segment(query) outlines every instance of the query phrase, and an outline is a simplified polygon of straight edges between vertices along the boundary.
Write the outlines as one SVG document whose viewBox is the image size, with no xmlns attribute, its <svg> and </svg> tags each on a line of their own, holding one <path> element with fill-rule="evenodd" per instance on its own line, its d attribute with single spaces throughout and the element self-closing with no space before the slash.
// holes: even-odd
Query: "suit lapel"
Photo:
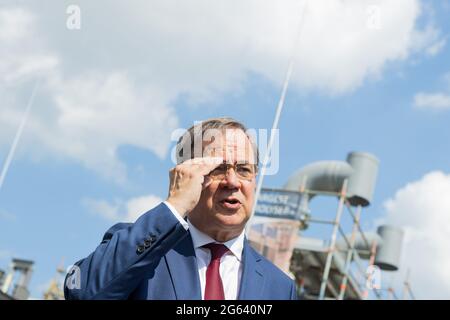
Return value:
<svg viewBox="0 0 450 320">
<path fill-rule="evenodd" d="M 178 243 L 174 248 L 167 253 L 165 257 L 171 278 L 177 300 L 201 300 L 201 293 L 200 282 L 198 274 L 198 267 L 190 233 L 185 238 Z"/>
<path fill-rule="evenodd" d="M 240 289 L 238 297 L 239 300 L 256 300 L 262 297 L 263 290 L 264 286 L 264 273 L 261 267 L 260 263 L 261 259 L 250 246 L 246 238 L 244 241 L 243 260 L 243 269 L 242 273 Z"/>
<path fill-rule="evenodd" d="M 201 291 L 196 258 L 190 233 L 185 238 L 178 243 L 175 247 L 166 254 L 165 258 L 175 292 L 176 299 L 181 300 L 202 300 Z M 262 297 L 264 285 L 264 273 L 260 263 L 261 259 L 250 246 L 246 238 L 244 241 L 243 260 L 243 268 L 239 293 L 238 300 L 257 300 Z"/>
</svg>

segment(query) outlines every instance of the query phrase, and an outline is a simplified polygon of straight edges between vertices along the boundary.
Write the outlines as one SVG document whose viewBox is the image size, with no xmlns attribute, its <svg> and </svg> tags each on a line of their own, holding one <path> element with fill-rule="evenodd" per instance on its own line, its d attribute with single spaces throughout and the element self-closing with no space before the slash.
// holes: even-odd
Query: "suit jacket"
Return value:
<svg viewBox="0 0 450 320">
<path fill-rule="evenodd" d="M 195 253 L 190 234 L 179 222 L 166 205 L 162 203 L 144 214 L 134 223 L 120 223 L 115 225 L 108 230 L 96 250 L 87 257 L 77 262 L 66 277 L 64 291 L 66 299 L 146 299 L 151 300 L 168 299 L 201 299 L 201 290 Z M 273 264 L 254 250 L 245 239 L 243 253 L 243 267 L 238 299 L 249 299 L 253 300 L 276 299 L 288 300 L 297 298 L 295 283 Z"/>
</svg>

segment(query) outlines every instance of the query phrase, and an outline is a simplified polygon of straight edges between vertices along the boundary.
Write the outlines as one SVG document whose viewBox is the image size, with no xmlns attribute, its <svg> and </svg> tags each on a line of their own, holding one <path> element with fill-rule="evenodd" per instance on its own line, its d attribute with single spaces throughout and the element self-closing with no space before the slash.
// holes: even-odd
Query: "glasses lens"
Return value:
<svg viewBox="0 0 450 320">
<path fill-rule="evenodd" d="M 217 180 L 221 180 L 225 178 L 227 170 L 227 165 L 223 164 L 213 170 L 209 175 L 212 179 Z"/>
<path fill-rule="evenodd" d="M 209 175 L 213 180 L 222 180 L 226 177 L 228 170 L 228 168 L 233 168 L 237 177 L 240 179 L 247 180 L 251 180 L 255 175 L 255 171 L 254 166 L 247 164 L 239 164 L 234 166 L 230 165 L 222 164 L 211 172 Z"/>
<path fill-rule="evenodd" d="M 237 165 L 236 168 L 236 173 L 238 177 L 245 179 L 249 179 L 253 178 L 254 174 L 254 170 L 252 166 L 250 165 Z"/>
</svg>

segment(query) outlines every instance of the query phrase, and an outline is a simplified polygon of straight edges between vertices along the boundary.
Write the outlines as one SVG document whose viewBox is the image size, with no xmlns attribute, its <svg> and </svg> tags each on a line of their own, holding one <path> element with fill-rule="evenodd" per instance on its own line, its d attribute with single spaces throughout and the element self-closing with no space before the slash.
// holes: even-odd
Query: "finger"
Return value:
<svg viewBox="0 0 450 320">
<path fill-rule="evenodd" d="M 204 176 L 204 181 L 202 185 L 202 189 L 206 189 L 212 182 L 212 179 L 208 176 Z"/>
<path fill-rule="evenodd" d="M 200 162 L 203 164 L 210 165 L 222 164 L 224 160 L 223 157 L 204 157 L 200 159 L 204 160 Z"/>
<path fill-rule="evenodd" d="M 223 162 L 223 158 L 221 157 L 198 157 L 200 158 L 195 158 L 187 160 L 186 161 L 182 163 L 182 165 L 186 165 L 199 164 L 199 165 L 206 164 L 212 164 L 221 163 Z"/>
<path fill-rule="evenodd" d="M 180 164 L 180 165 L 184 166 L 188 166 L 192 165 L 201 164 L 203 160 L 203 158 L 191 158 L 193 159 L 189 159 Z"/>
<path fill-rule="evenodd" d="M 181 168 L 184 168 L 188 170 L 191 169 L 195 169 L 194 170 L 202 175 L 206 175 L 207 174 L 220 165 L 223 164 L 223 158 L 219 157 L 207 157 L 203 158 L 196 158 L 188 160 L 178 166 Z"/>
<path fill-rule="evenodd" d="M 207 158 L 203 158 L 206 160 L 199 164 L 199 169 L 202 174 L 206 174 L 208 173 L 217 167 L 223 164 L 223 158 L 214 157 L 215 158 L 211 157 Z"/>
</svg>

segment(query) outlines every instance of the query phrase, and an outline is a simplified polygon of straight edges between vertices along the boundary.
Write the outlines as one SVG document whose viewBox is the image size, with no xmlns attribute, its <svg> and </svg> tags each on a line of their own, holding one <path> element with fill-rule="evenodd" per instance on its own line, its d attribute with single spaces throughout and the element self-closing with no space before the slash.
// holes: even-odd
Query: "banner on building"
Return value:
<svg viewBox="0 0 450 320">
<path fill-rule="evenodd" d="M 272 189 L 262 188 L 255 210 L 255 213 L 251 220 L 247 229 L 247 237 L 253 247 L 261 254 L 271 261 L 287 274 L 292 276 L 289 271 L 291 257 L 297 240 L 300 223 L 300 211 L 299 209 L 302 196 L 300 192 L 290 191 L 279 189 Z"/>
</svg>

